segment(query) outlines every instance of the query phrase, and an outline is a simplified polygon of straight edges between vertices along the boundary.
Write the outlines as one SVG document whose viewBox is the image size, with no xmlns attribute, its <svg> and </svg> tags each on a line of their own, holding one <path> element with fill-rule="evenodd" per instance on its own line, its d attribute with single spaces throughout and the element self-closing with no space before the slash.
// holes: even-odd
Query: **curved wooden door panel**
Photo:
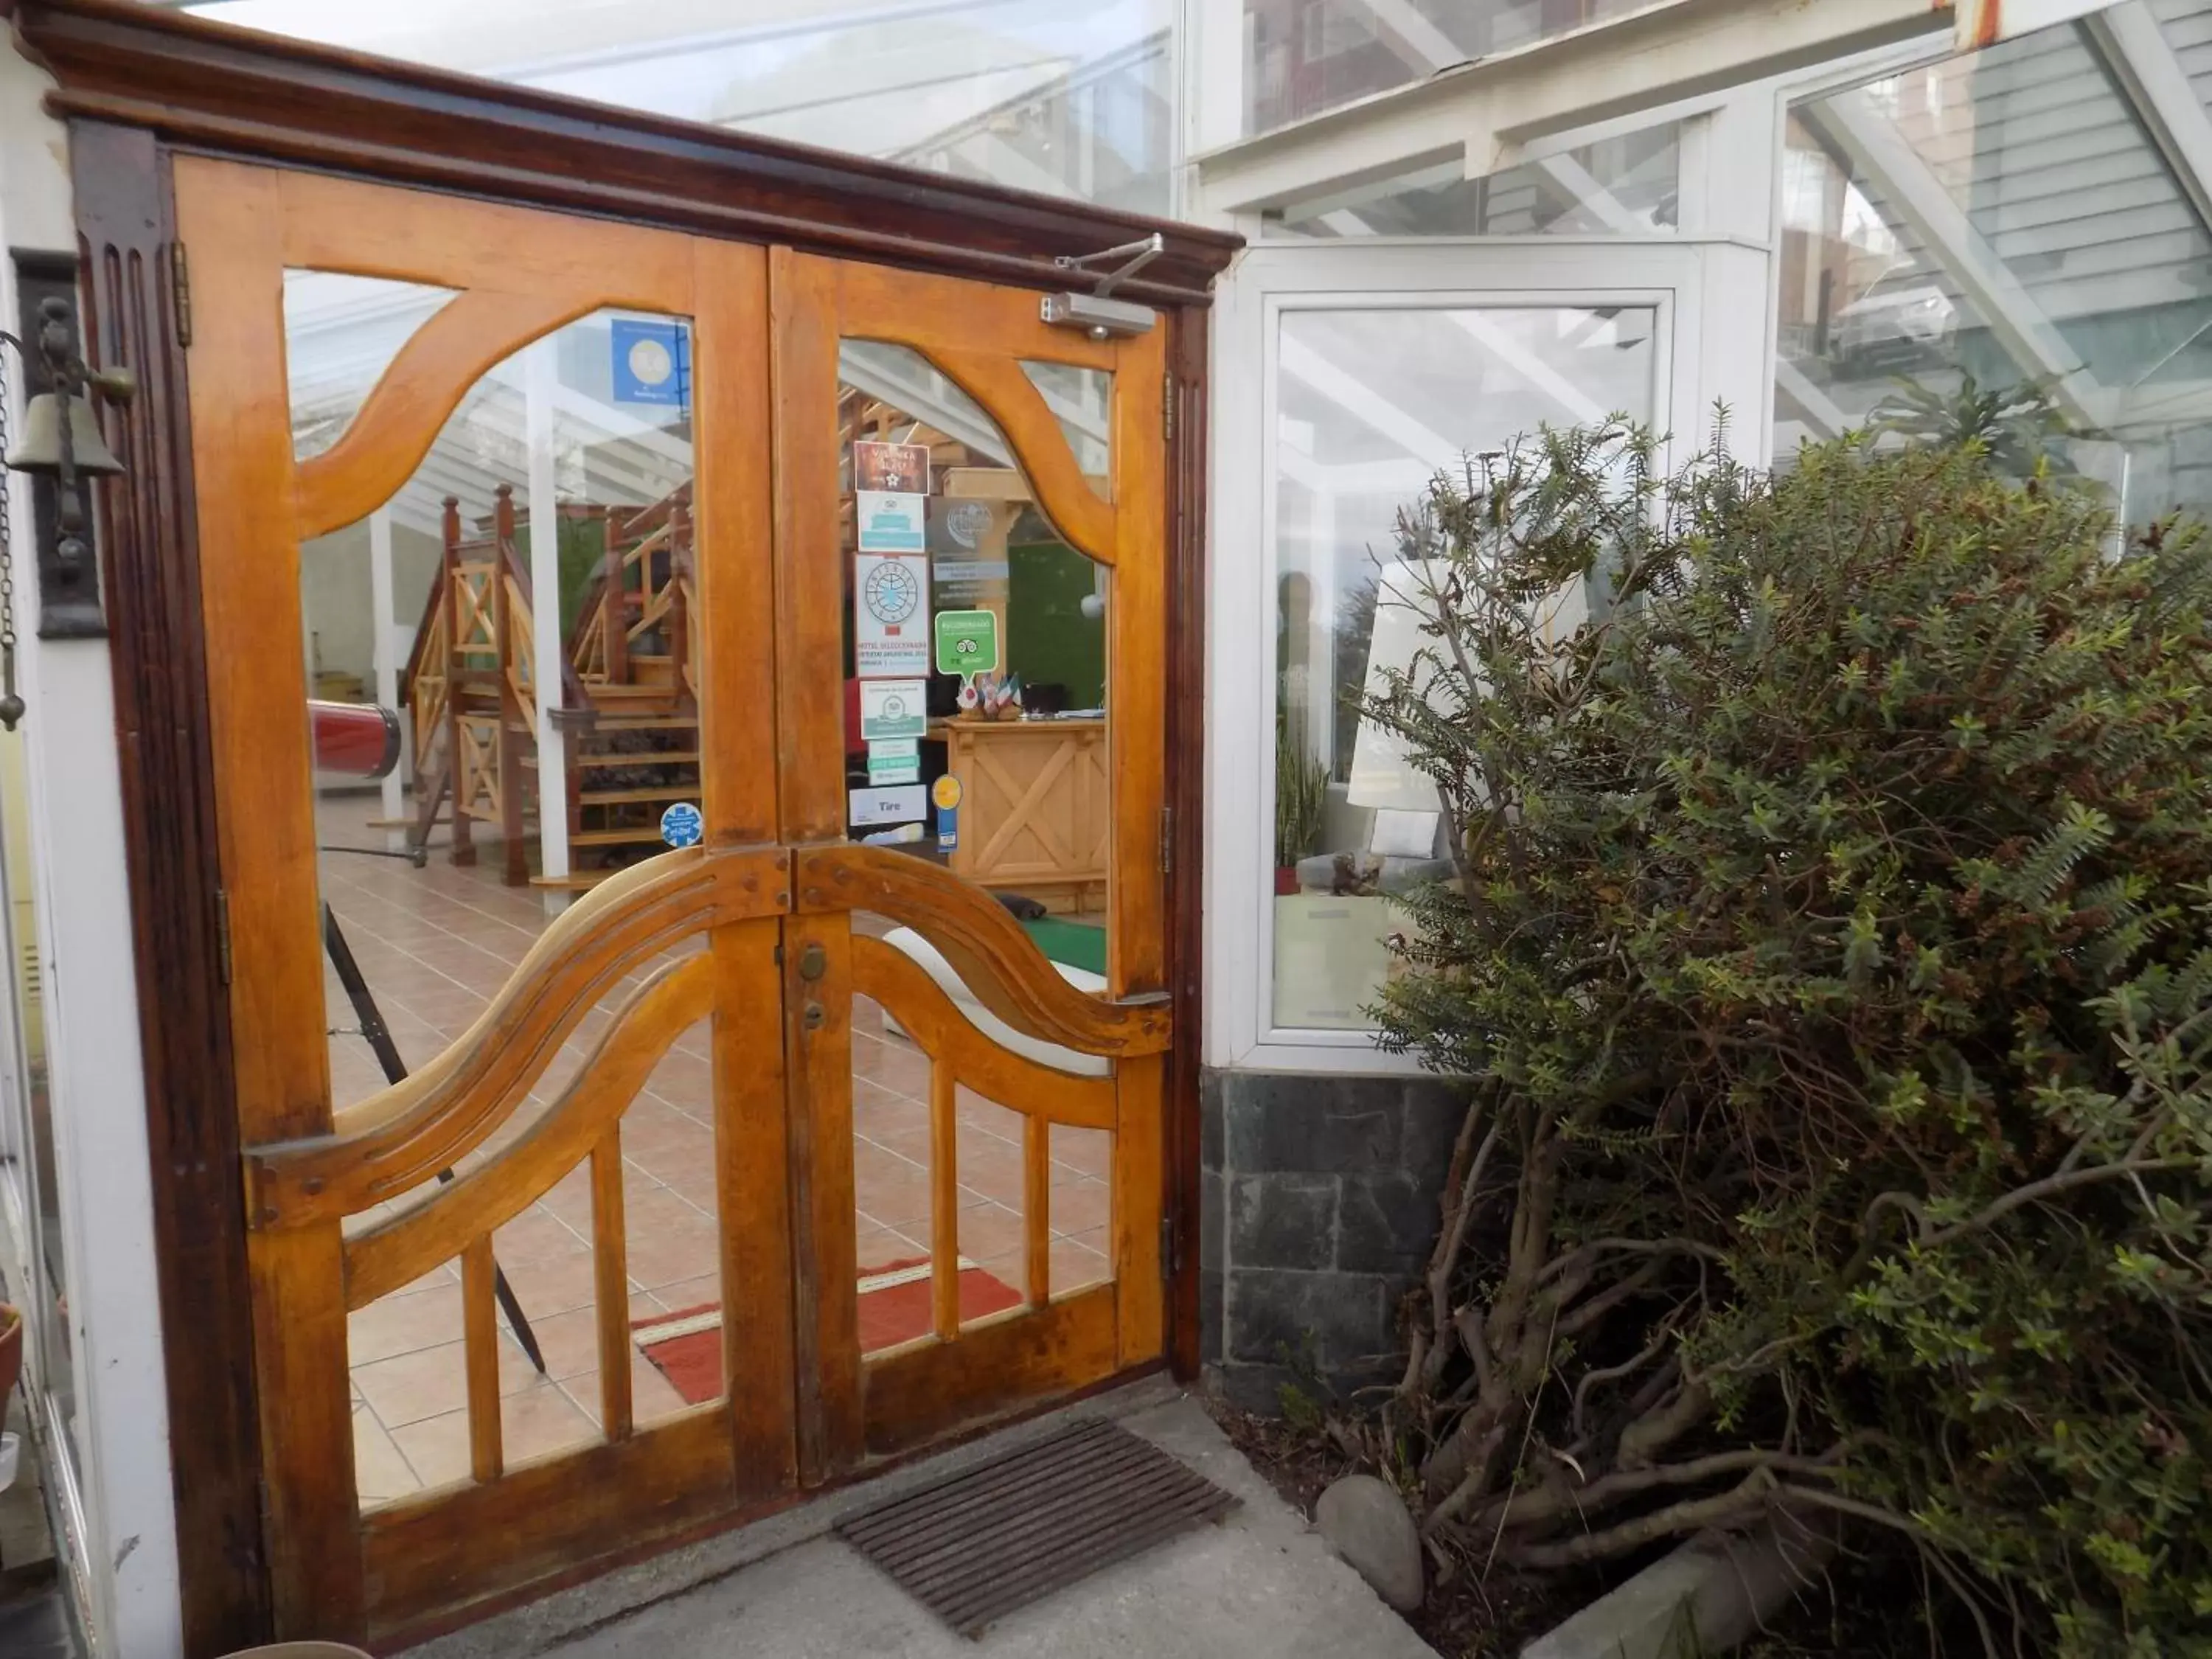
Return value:
<svg viewBox="0 0 2212 1659">
<path fill-rule="evenodd" d="M 286 1016 L 300 989 L 320 982 L 310 799 L 306 729 L 298 712 L 307 694 L 305 662 L 281 642 L 301 637 L 299 544 L 365 514 L 402 483 L 482 372 L 567 320 L 611 305 L 694 317 L 704 331 L 699 278 L 706 255 L 685 237 L 281 170 L 180 156 L 175 185 L 196 275 L 192 410 L 198 455 L 203 580 L 225 869 L 255 873 L 231 885 L 235 1007 L 242 1011 L 240 1096 L 248 1144 L 283 1141 L 328 1129 L 327 1066 L 319 1031 Z M 400 350 L 335 447 L 304 464 L 293 457 L 281 291 L 284 270 L 298 267 L 403 280 L 458 291 Z M 719 396 L 702 379 L 698 400 L 702 450 L 711 426 L 759 416 L 759 398 Z M 726 533 L 759 531 L 741 497 L 703 489 L 697 511 L 702 544 L 719 510 Z M 716 250 L 717 275 L 759 324 L 761 255 L 751 252 L 751 283 Z M 728 688 L 733 697 L 764 697 L 766 673 Z M 735 647 L 724 652 L 724 672 L 740 672 L 757 654 Z"/>
<path fill-rule="evenodd" d="M 1038 1064 L 996 1044 L 964 1015 L 913 957 L 884 940 L 857 935 L 852 941 L 852 989 L 876 1002 L 929 1061 L 930 1275 L 932 1317 L 926 1338 L 863 1358 L 860 1397 L 865 1449 L 878 1455 L 915 1444 L 1010 1404 L 1065 1393 L 1097 1381 L 1120 1368 L 1123 1291 L 1118 1282 L 1056 1286 L 1052 1261 L 1052 1127 L 1060 1124 L 1120 1135 L 1123 1120 L 1120 1072 L 1104 1078 L 1076 1076 Z M 963 1170 L 957 1121 L 962 1091 L 969 1091 L 1020 1116 L 1022 1126 L 1023 1303 L 987 1321 L 963 1323 L 959 1304 L 963 1265 L 959 1236 Z"/>
<path fill-rule="evenodd" d="M 972 994 L 1006 1023 L 1034 1036 L 1085 1054 L 1114 1055 L 1159 1053 L 1170 1047 L 1171 1031 L 1166 997 L 1158 994 L 1113 1001 L 1085 995 L 1072 988 L 1000 903 L 939 867 L 903 853 L 862 844 L 797 848 L 793 869 L 797 908 L 802 912 L 871 911 L 920 933 L 952 963 Z"/>
<path fill-rule="evenodd" d="M 996 422 L 1041 505 L 1073 545 L 1113 571 L 1108 632 L 1109 763 L 1112 795 L 1108 976 L 1118 997 L 1165 988 L 1164 884 L 1159 866 L 1165 810 L 1166 585 L 1164 329 L 1106 343 L 1042 322 L 1036 293 L 774 251 L 769 279 L 779 318 L 776 495 L 783 658 L 778 667 L 782 839 L 794 845 L 842 840 L 845 817 L 842 773 L 822 760 L 843 751 L 839 711 L 807 690 L 842 678 L 842 574 L 821 550 L 838 546 L 839 461 L 835 440 L 840 339 L 884 341 L 916 351 L 957 384 Z M 1110 500 L 1091 487 L 1057 419 L 1020 365 L 1026 361 L 1111 373 Z"/>
<path fill-rule="evenodd" d="M 981 290 L 1013 301 L 979 303 L 978 285 L 956 278 L 936 277 L 855 264 L 835 264 L 834 271 L 842 336 L 902 345 L 927 357 L 994 417 L 1012 445 L 1045 511 L 1073 544 L 1095 560 L 1112 566 L 1120 559 L 1118 517 L 1111 502 L 1100 497 L 1082 472 L 1053 413 L 1020 366 L 1024 361 L 1061 363 L 1112 373 L 1121 364 L 1121 347 L 1042 323 L 1035 295 L 1018 290 Z"/>
<path fill-rule="evenodd" d="M 1083 1386 L 1161 1353 L 1162 1075 L 1173 1031 L 1166 1002 L 1161 848 L 1165 726 L 1164 354 L 1161 332 L 1104 343 L 1042 323 L 1036 293 L 774 252 L 770 265 L 775 376 L 781 838 L 793 848 L 796 914 L 786 937 L 819 947 L 823 976 L 786 990 L 821 1007 L 822 1022 L 793 1034 L 793 1134 L 805 1160 L 803 1259 L 812 1267 L 811 1342 L 821 1388 L 801 1430 L 810 1479 L 1026 1400 Z M 1108 997 L 1074 991 L 995 899 L 945 870 L 899 851 L 845 844 L 842 712 L 817 692 L 844 677 L 840 520 L 840 341 L 884 342 L 915 352 L 972 398 L 996 426 L 1036 501 L 1072 545 L 1111 571 L 1107 653 L 1109 766 Z M 863 1361 L 856 1333 L 851 1031 L 842 1010 L 854 994 L 874 998 L 929 1060 L 932 1328 L 927 1337 Z M 994 1319 L 963 1325 L 958 1316 L 957 1099 L 972 1087 L 1022 1119 L 1026 1303 Z M 1050 1293 L 1048 1133 L 1055 1121 L 1111 1133 L 1110 1282 L 1060 1296 Z M 853 929 L 854 911 L 904 925 L 936 949 L 976 1002 L 1020 1036 L 1112 1060 L 1107 1078 L 1077 1077 L 1030 1062 L 992 1040 L 902 953 Z M 1060 364 L 1113 375 L 1107 489 L 1095 489 L 1024 362 Z"/>
<path fill-rule="evenodd" d="M 774 844 L 773 661 L 749 630 L 768 602 L 764 249 L 279 169 L 182 155 L 173 164 L 179 223 L 194 275 L 191 404 L 217 817 L 228 913 L 237 1097 L 252 1209 L 249 1238 L 276 1634 L 352 1638 L 603 1552 L 609 1539 L 793 1480 L 783 1072 L 775 1060 L 781 999 L 774 954 L 788 897 L 787 859 Z M 301 583 L 301 544 L 381 507 L 413 474 L 447 419 L 489 368 L 568 322 L 609 307 L 689 318 L 695 351 L 691 436 L 702 458 L 690 504 L 698 562 L 696 647 L 704 848 L 650 861 L 577 903 L 544 937 L 466 1034 L 407 1081 L 340 1114 L 331 1109 Z M 637 1437 L 629 1425 L 621 1113 L 678 1032 L 711 1018 L 720 1212 L 743 1219 L 720 1244 L 724 1284 L 747 1287 L 728 1324 L 761 1364 L 730 1376 L 726 1405 Z M 557 1482 L 540 1469 L 510 1469 L 499 1437 L 490 1233 L 580 1163 L 591 1169 L 605 1437 L 569 1477 L 591 1499 L 545 1506 Z M 346 1310 L 455 1257 L 461 1269 L 473 1483 L 362 1517 L 356 1510 Z M 283 276 L 297 268 L 409 282 L 454 292 L 392 358 L 334 447 L 303 463 L 295 457 L 286 350 Z M 455 1181 L 348 1239 L 343 1226 L 485 1146 L 622 978 L 687 942 L 696 951 L 638 989 L 563 1094 L 509 1147 L 479 1156 Z"/>
<path fill-rule="evenodd" d="M 298 465 L 296 477 L 298 535 L 305 541 L 361 520 L 392 497 L 417 467 L 463 396 L 483 374 L 522 346 L 599 308 L 601 301 L 588 295 L 517 295 L 497 289 L 469 289 L 457 295 L 410 338 L 378 381 L 337 442 L 324 453 Z"/>
<path fill-rule="evenodd" d="M 974 1087 L 1000 1103 L 1048 1122 L 1110 1131 L 1116 1126 L 1116 1094 L 1110 1077 L 1079 1075 L 1039 1063 L 991 1041 L 912 957 L 879 939 L 856 935 L 853 942 L 854 990 L 887 1008 L 915 1045 L 947 1072 L 953 1082 Z"/>
<path fill-rule="evenodd" d="M 684 1030 L 714 1012 L 714 963 L 708 955 L 696 954 L 664 964 L 649 975 L 622 1007 L 561 1095 L 513 1146 L 404 1212 L 359 1233 L 348 1243 L 346 1295 L 349 1310 L 357 1310 L 419 1277 L 526 1210 L 617 1130 L 619 1117 Z"/>
<path fill-rule="evenodd" d="M 789 906 L 787 860 L 781 849 L 722 853 L 695 848 L 649 859 L 595 889 L 550 926 L 470 1029 L 410 1077 L 339 1113 L 331 1135 L 252 1150 L 248 1154 L 249 1195 L 257 1227 L 299 1226 L 359 1213 L 406 1192 L 473 1152 L 506 1121 L 585 1018 L 618 981 L 654 957 L 726 923 L 780 915 Z M 450 1206 L 458 1188 L 443 1192 L 434 1202 Z M 649 1001 L 641 990 L 629 1007 Z"/>
</svg>

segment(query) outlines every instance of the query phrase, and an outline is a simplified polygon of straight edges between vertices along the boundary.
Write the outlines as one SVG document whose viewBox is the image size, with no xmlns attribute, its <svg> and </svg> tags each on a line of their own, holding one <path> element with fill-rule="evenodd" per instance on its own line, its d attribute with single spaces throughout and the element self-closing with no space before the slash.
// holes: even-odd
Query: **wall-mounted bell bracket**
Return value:
<svg viewBox="0 0 2212 1659">
<path fill-rule="evenodd" d="M 75 308 L 76 285 L 76 262 L 68 256 L 20 252 L 15 255 L 22 336 L 0 335 L 15 347 L 23 362 L 27 398 L 22 428 L 6 452 L 5 465 L 32 477 L 33 548 L 38 580 L 37 633 L 41 639 L 103 637 L 107 632 L 102 607 L 91 486 L 94 479 L 121 474 L 124 465 L 105 442 L 94 399 L 125 404 L 136 394 L 136 379 L 128 369 L 92 370 L 84 361 Z"/>
<path fill-rule="evenodd" d="M 1060 269 L 1094 278 L 1091 293 L 1070 292 L 1044 295 L 1041 301 L 1041 317 L 1047 325 L 1079 331 L 1096 340 L 1141 336 L 1156 325 L 1157 313 L 1149 307 L 1111 297 L 1114 289 L 1157 258 L 1164 249 L 1164 236 L 1156 232 L 1148 237 L 1085 255 L 1057 257 L 1053 263 Z"/>
</svg>

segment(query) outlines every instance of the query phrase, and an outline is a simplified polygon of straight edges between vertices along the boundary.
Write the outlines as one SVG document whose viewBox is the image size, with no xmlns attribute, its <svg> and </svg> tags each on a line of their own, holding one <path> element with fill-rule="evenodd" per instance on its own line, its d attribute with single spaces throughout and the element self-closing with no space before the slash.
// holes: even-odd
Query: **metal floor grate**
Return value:
<svg viewBox="0 0 2212 1659">
<path fill-rule="evenodd" d="M 1093 1419 L 1078 1423 L 1007 1455 L 844 1521 L 835 1528 L 848 1542 L 958 1632 L 972 1639 L 1005 1614 L 1206 1521 L 1217 1520 L 1238 1501 L 1155 1446 L 1112 1422 Z"/>
</svg>

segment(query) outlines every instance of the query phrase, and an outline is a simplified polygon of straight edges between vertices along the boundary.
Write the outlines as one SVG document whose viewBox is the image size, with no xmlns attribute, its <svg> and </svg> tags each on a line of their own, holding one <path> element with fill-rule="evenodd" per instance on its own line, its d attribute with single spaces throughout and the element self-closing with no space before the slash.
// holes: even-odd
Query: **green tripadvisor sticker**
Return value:
<svg viewBox="0 0 2212 1659">
<path fill-rule="evenodd" d="M 939 672 L 967 678 L 997 672 L 1000 665 L 997 615 L 986 609 L 938 611 L 934 619 L 935 666 Z"/>
</svg>

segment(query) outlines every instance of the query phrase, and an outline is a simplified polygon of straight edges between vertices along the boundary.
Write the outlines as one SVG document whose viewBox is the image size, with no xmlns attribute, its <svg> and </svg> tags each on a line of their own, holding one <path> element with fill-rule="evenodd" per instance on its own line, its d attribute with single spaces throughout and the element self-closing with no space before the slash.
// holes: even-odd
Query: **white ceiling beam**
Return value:
<svg viewBox="0 0 2212 1659">
<path fill-rule="evenodd" d="M 1859 89 L 1838 93 L 1800 107 L 1800 118 L 1843 155 L 1854 175 L 1869 182 L 1887 208 L 1901 218 L 1926 252 L 1933 256 L 2022 370 L 2032 378 L 2051 381 L 2055 399 L 2070 419 L 2093 426 L 2104 426 L 2108 399 L 2033 298 L 1989 245 L 1923 160 Z"/>
<path fill-rule="evenodd" d="M 1442 469 L 1401 459 L 1315 468 L 1314 486 L 1340 495 L 1385 495 L 1408 498 L 1423 494 L 1442 470 L 1457 476 L 1462 462 L 1455 460 L 1450 468 Z"/>
<path fill-rule="evenodd" d="M 1317 196 L 1283 204 L 1279 210 L 1286 221 L 1298 222 L 1319 219 L 1328 222 L 1338 214 L 1414 191 L 1437 188 L 1459 183 L 1463 176 L 1462 162 L 1455 151 L 1443 158 Z M 1372 234 L 1364 230 L 1352 234 Z"/>
<path fill-rule="evenodd" d="M 945 147 L 961 154 L 980 169 L 983 176 L 994 182 L 1048 195 L 1065 198 L 1074 195 L 1073 183 L 1018 150 L 997 133 L 979 131 Z"/>
<path fill-rule="evenodd" d="M 1567 411 L 1574 424 L 1591 424 L 1603 420 L 1610 411 L 1602 410 L 1556 369 L 1536 356 L 1477 309 L 1455 309 L 1441 313 L 1451 323 Z M 1332 228 L 1348 236 L 1371 234 L 1367 222 L 1347 210 L 1326 216 Z M 1425 434 L 1437 444 L 1445 444 L 1449 452 L 1442 465 L 1457 461 L 1462 453 L 1414 421 L 1408 430 Z M 1284 367 L 1318 390 L 1323 390 L 1306 374 L 1291 367 L 1289 357 L 1294 343 L 1285 340 L 1281 346 Z M 1610 197 L 1591 179 L 1590 188 L 1601 196 Z M 1425 453 L 1409 441 L 1407 447 L 1419 455 Z M 1413 421 L 1392 407 L 1401 419 Z M 1297 348 L 1310 357 L 1315 355 L 1303 348 Z M 1328 365 L 1330 374 L 1341 374 Z M 1397 435 L 1378 426 L 1388 435 Z"/>
<path fill-rule="evenodd" d="M 1793 362 L 1778 355 L 1775 362 L 1776 385 L 1798 408 L 1807 423 L 1822 438 L 1837 437 L 1854 425 L 1845 412 Z"/>
<path fill-rule="evenodd" d="M 1309 490 L 1319 491 L 1334 488 L 1330 476 L 1332 470 L 1321 466 L 1310 454 L 1286 440 L 1279 439 L 1275 454 L 1278 472 Z"/>
<path fill-rule="evenodd" d="M 1411 159 L 1461 154 L 1464 177 L 1481 177 L 1518 158 L 1515 147 L 1566 130 L 1673 106 L 1717 89 L 1939 28 L 1947 17 L 1922 0 L 1658 0 L 1645 8 L 1443 70 L 1425 80 L 1196 157 L 1201 215 L 1256 212 L 1405 171 Z"/>
<path fill-rule="evenodd" d="M 1354 0 L 1370 13 L 1383 44 L 1418 74 L 1427 76 L 1468 61 L 1470 55 L 1406 0 Z"/>
<path fill-rule="evenodd" d="M 1504 365 L 1565 410 L 1571 425 L 1589 425 L 1601 422 L 1611 411 L 1603 409 L 1553 365 L 1544 362 L 1480 309 L 1460 309 L 1443 313 L 1448 319 Z"/>
<path fill-rule="evenodd" d="M 2148 6 L 2141 0 L 2124 0 L 2081 20 L 2081 31 L 2090 47 L 2100 58 L 2207 230 L 2212 230 L 2212 121 Z"/>
<path fill-rule="evenodd" d="M 1426 426 L 1363 381 L 1298 340 L 1285 337 L 1279 345 L 1278 367 L 1377 433 L 1396 444 L 1431 470 L 1457 465 L 1462 447 Z"/>
<path fill-rule="evenodd" d="M 1650 215 L 1632 212 L 1571 155 L 1557 154 L 1530 158 L 1526 163 L 1540 186 L 1571 205 L 1591 211 L 1607 231 L 1632 235 L 1649 235 L 1655 228 Z"/>
</svg>

